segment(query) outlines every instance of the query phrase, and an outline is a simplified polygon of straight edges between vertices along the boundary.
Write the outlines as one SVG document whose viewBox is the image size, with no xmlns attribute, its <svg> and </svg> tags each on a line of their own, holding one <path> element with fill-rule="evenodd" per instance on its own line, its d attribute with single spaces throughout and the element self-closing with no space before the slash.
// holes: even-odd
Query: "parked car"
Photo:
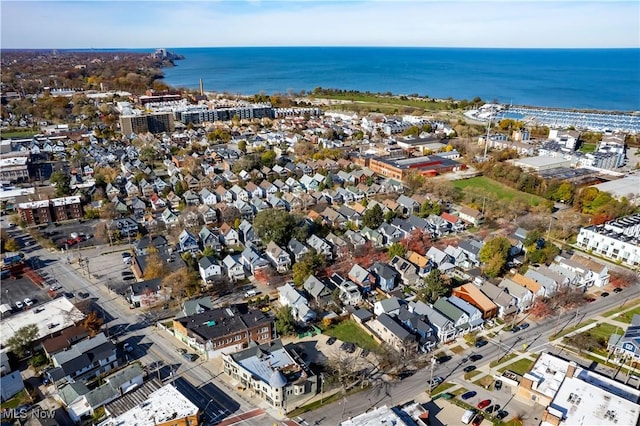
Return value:
<svg viewBox="0 0 640 426">
<path fill-rule="evenodd" d="M 21 310 L 22 309 L 24 308 L 24 305 L 22 301 L 16 301 L 15 304 L 16 308 Z"/>
<path fill-rule="evenodd" d="M 476 366 L 472 365 L 466 367 L 462 370 L 467 373 L 468 373 L 476 369 Z"/>
<path fill-rule="evenodd" d="M 602 294 L 601 292 L 601 297 L 608 297 L 609 295 L 609 293 L 607 292 L 603 292 Z"/>
<path fill-rule="evenodd" d="M 27 307 L 31 307 L 33 305 L 33 301 L 29 298 L 28 297 L 24 299 L 24 303 Z"/>
<path fill-rule="evenodd" d="M 524 330 L 528 328 L 531 325 L 528 323 L 523 323 L 519 325 L 520 330 Z"/>
<path fill-rule="evenodd" d="M 472 423 L 473 426 L 478 426 L 483 422 L 484 418 L 482 415 L 476 415 L 473 420 Z"/>
<path fill-rule="evenodd" d="M 487 408 L 485 411 L 488 413 L 498 412 L 501 407 L 500 404 L 496 404 L 488 407 Z"/>
<path fill-rule="evenodd" d="M 335 343 L 337 339 L 337 338 L 333 336 L 332 336 L 328 338 L 326 342 L 327 345 L 331 345 Z"/>
<path fill-rule="evenodd" d="M 494 389 L 496 390 L 500 390 L 502 387 L 503 382 L 500 380 L 496 380 L 494 384 Z"/>
<path fill-rule="evenodd" d="M 500 420 L 502 420 L 508 416 L 510 414 L 505 410 L 501 410 L 496 414 L 496 418 Z"/>
<path fill-rule="evenodd" d="M 50 287 L 50 291 L 56 291 L 62 289 L 62 286 L 59 284 L 54 284 Z"/>
<path fill-rule="evenodd" d="M 188 352 L 183 348 L 177 348 L 176 351 L 182 355 L 186 354 Z"/>
<path fill-rule="evenodd" d="M 473 391 L 470 391 L 465 393 L 460 397 L 464 400 L 467 400 L 477 395 L 477 392 Z"/>
<path fill-rule="evenodd" d="M 481 401 L 477 404 L 477 408 L 479 409 L 483 409 L 487 407 L 491 404 L 491 400 L 490 399 L 486 399 Z"/>
<path fill-rule="evenodd" d="M 596 299 L 591 297 L 585 299 L 587 303 L 591 303 L 596 301 Z"/>
<path fill-rule="evenodd" d="M 518 332 L 519 330 L 520 332 L 520 328 L 519 326 L 515 326 L 510 330 L 514 333 Z"/>
<path fill-rule="evenodd" d="M 618 288 L 614 288 L 613 291 L 615 293 L 619 293 L 623 291 L 623 288 L 617 287 Z"/>
<path fill-rule="evenodd" d="M 441 364 L 446 362 L 450 360 L 452 357 L 448 355 L 444 355 L 436 358 L 436 364 Z"/>
<path fill-rule="evenodd" d="M 488 344 L 488 341 L 486 340 L 479 340 L 477 341 L 476 342 L 475 347 L 480 348 Z"/>
<path fill-rule="evenodd" d="M 90 296 L 91 295 L 87 292 L 78 292 L 78 295 L 82 298 L 86 298 Z"/>
<path fill-rule="evenodd" d="M 473 354 L 468 358 L 473 362 L 474 362 L 483 358 L 483 355 L 479 354 Z"/>
<path fill-rule="evenodd" d="M 360 354 L 360 356 L 364 358 L 368 356 L 370 352 L 369 350 L 365 349 L 363 349 Z"/>
<path fill-rule="evenodd" d="M 123 346 L 123 350 L 126 352 L 132 352 L 133 350 L 133 348 L 130 343 L 126 342 L 125 342 Z"/>
<path fill-rule="evenodd" d="M 190 353 L 186 353 L 182 356 L 187 360 L 191 362 L 195 361 L 198 357 L 196 354 Z"/>
</svg>

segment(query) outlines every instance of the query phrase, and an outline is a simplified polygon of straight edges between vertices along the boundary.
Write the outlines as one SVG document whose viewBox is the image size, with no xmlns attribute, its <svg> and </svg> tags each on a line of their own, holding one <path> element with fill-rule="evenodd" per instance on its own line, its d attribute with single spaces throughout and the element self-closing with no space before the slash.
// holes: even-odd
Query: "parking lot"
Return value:
<svg viewBox="0 0 640 426">
<path fill-rule="evenodd" d="M 2 304 L 9 304 L 14 311 L 17 312 L 16 302 L 20 301 L 23 303 L 26 298 L 30 298 L 33 302 L 33 306 L 51 300 L 46 288 L 41 288 L 37 286 L 28 278 L 23 274 L 22 274 L 15 278 L 3 279 L 0 286 L 1 290 L 1 295 L 0 299 Z"/>
</svg>

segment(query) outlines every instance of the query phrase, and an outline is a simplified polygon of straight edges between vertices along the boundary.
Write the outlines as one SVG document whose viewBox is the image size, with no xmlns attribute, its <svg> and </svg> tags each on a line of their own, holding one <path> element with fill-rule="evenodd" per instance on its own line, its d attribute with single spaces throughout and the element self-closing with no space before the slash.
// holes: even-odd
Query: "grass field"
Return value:
<svg viewBox="0 0 640 426">
<path fill-rule="evenodd" d="M 480 188 L 496 195 L 500 199 L 506 199 L 510 201 L 517 199 L 522 199 L 530 205 L 532 206 L 536 206 L 545 201 L 544 198 L 518 191 L 508 187 L 492 179 L 482 176 L 472 178 L 454 181 L 453 184 L 456 188 L 463 190 L 469 187 Z"/>
<path fill-rule="evenodd" d="M 0 135 L 1 139 L 18 138 L 29 138 L 33 137 L 36 133 L 35 132 L 31 130 L 26 130 L 28 131 L 11 131 L 5 132 L 3 131 Z"/>
<path fill-rule="evenodd" d="M 618 313 L 630 308 L 631 306 L 638 305 L 633 310 L 635 311 L 640 308 L 640 300 L 638 299 L 634 299 L 634 300 L 628 303 L 621 307 L 618 307 L 607 312 L 602 315 L 605 317 L 610 317 Z M 635 312 L 638 313 L 640 312 Z M 617 319 L 619 318 L 614 318 Z"/>
<path fill-rule="evenodd" d="M 588 143 L 583 143 L 579 150 L 580 151 L 584 153 L 591 153 L 595 151 L 596 149 L 596 144 Z"/>
<path fill-rule="evenodd" d="M 511 353 L 504 357 L 490 362 L 489 366 L 492 368 L 496 366 L 497 365 L 507 362 L 517 356 L 517 354 L 513 353 Z"/>
<path fill-rule="evenodd" d="M 616 320 L 629 324 L 631 324 L 634 315 L 640 315 L 640 306 L 638 306 L 633 309 L 622 314 L 621 314 L 615 318 Z"/>
<path fill-rule="evenodd" d="M 380 345 L 369 335 L 353 320 L 346 320 L 329 329 L 325 330 L 324 334 L 335 337 L 344 342 L 351 342 L 362 348 L 376 352 L 380 350 Z"/>
<path fill-rule="evenodd" d="M 575 326 L 567 328 L 563 330 L 559 333 L 558 334 L 549 336 L 549 340 L 551 341 L 564 336 L 572 332 L 585 326 L 593 323 L 597 321 L 595 319 L 591 319 L 586 321 L 585 321 Z"/>
<path fill-rule="evenodd" d="M 500 372 L 505 372 L 503 371 L 509 370 L 517 374 L 522 375 L 530 370 L 535 361 L 525 358 L 523 358 L 518 360 L 513 363 L 499 369 Z"/>
</svg>

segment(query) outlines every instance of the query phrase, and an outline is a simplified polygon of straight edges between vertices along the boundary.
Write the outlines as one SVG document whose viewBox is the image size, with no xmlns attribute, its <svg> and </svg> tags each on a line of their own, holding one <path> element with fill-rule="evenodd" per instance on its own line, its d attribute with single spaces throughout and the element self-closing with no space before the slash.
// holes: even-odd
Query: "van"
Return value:
<svg viewBox="0 0 640 426">
<path fill-rule="evenodd" d="M 464 424 L 469 424 L 472 420 L 476 412 L 476 410 L 470 409 L 466 411 L 465 412 L 461 418 L 461 422 Z"/>
<path fill-rule="evenodd" d="M 257 294 L 255 290 L 249 290 L 245 292 L 245 297 L 253 297 L 257 295 L 255 294 Z"/>
</svg>

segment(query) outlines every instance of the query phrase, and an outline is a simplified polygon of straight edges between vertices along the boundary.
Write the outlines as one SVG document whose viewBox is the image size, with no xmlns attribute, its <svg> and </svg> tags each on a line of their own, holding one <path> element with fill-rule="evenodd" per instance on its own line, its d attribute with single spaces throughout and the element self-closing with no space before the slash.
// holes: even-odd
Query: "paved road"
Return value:
<svg viewBox="0 0 640 426">
<path fill-rule="evenodd" d="M 540 352 L 552 348 L 548 340 L 549 336 L 582 321 L 596 316 L 640 296 L 640 286 L 635 285 L 618 294 L 612 293 L 608 298 L 600 298 L 595 302 L 585 305 L 577 312 L 565 312 L 556 319 L 538 324 L 533 324 L 527 329 L 518 333 L 502 332 L 497 339 L 490 339 L 490 343 L 482 348 L 469 350 L 464 354 L 455 356 L 448 362 L 434 367 L 433 376 L 440 376 L 449 381 L 459 379 L 464 375 L 463 368 L 472 362 L 461 363 L 462 358 L 473 353 L 481 354 L 483 359 L 476 364 L 485 363 L 501 358 L 512 350 L 521 351 L 526 343 L 530 352 Z M 392 406 L 412 400 L 425 391 L 431 376 L 431 368 L 426 368 L 403 380 L 393 383 L 380 382 L 365 391 L 352 395 L 303 415 L 304 419 L 309 423 L 328 424 L 337 425 L 343 420 L 362 413 L 374 406 L 385 405 Z M 610 368 L 598 367 L 598 371 L 607 374 L 611 373 Z M 580 363 L 586 365 L 584 360 Z"/>
</svg>

